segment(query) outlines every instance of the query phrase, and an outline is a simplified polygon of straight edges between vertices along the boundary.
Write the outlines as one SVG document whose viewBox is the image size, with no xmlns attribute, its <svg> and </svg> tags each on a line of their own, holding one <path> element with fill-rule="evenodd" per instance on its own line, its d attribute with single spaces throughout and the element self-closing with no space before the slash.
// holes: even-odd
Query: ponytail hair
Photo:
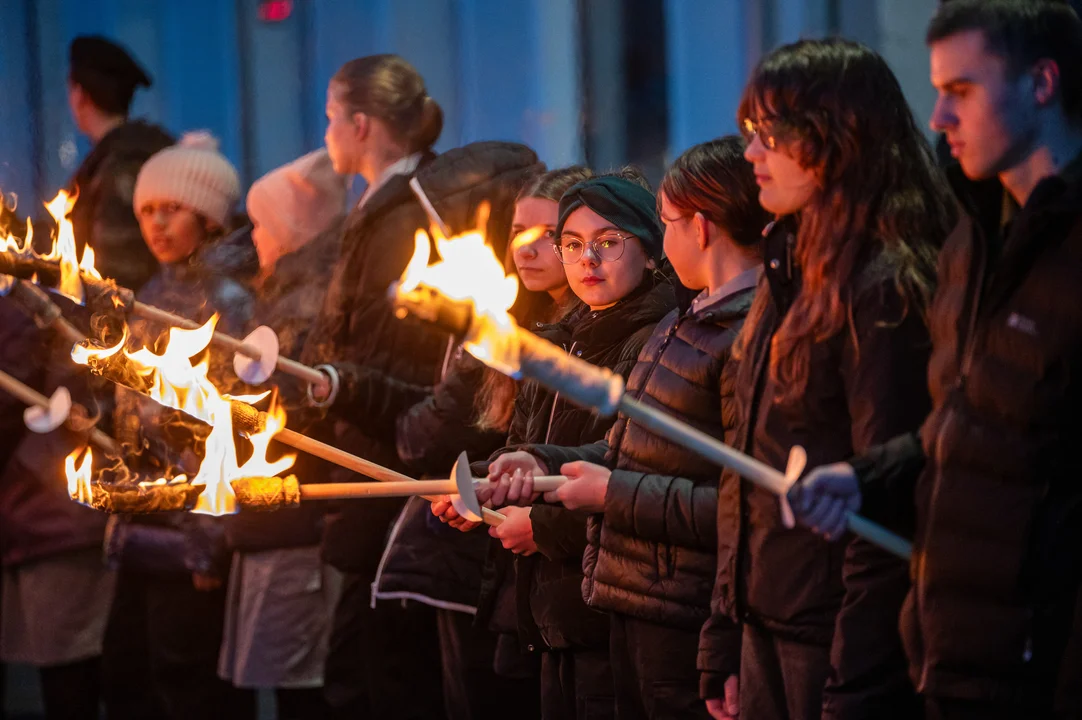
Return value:
<svg viewBox="0 0 1082 720">
<path fill-rule="evenodd" d="M 351 113 L 360 113 L 377 118 L 385 124 L 397 141 L 401 142 L 410 154 L 428 150 L 439 140 L 443 127 L 443 112 L 438 103 L 428 95 L 423 78 L 411 64 L 398 55 L 384 54 L 363 57 L 348 61 L 332 76 L 331 85 L 338 91 L 340 100 Z"/>
</svg>

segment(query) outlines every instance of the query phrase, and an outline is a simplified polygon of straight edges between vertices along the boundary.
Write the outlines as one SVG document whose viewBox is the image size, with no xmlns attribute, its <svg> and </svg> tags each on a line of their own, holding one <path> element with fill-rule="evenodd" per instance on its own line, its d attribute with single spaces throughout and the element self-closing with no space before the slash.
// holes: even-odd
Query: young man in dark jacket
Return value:
<svg viewBox="0 0 1082 720">
<path fill-rule="evenodd" d="M 173 138 L 160 128 L 140 120 L 130 121 L 128 117 L 133 94 L 138 87 L 150 87 L 152 80 L 122 47 L 102 37 L 81 35 L 71 43 L 68 88 L 69 105 L 78 130 L 88 137 L 94 147 L 71 178 L 68 191 L 79 198 L 71 214 L 75 238 L 80 252 L 87 244 L 95 250 L 97 270 L 105 277 L 114 279 L 122 286 L 137 291 L 157 270 L 157 262 L 144 243 L 132 207 L 132 198 L 136 178 L 142 165 L 150 156 L 173 143 Z"/>
<path fill-rule="evenodd" d="M 937 294 L 929 312 L 933 347 L 928 378 L 934 408 L 920 430 L 868 451 L 850 462 L 817 469 L 796 487 L 792 497 L 799 520 L 833 538 L 844 529 L 844 509 L 887 521 L 916 498 L 918 517 L 911 590 L 900 619 L 912 678 L 925 697 L 930 718 L 1077 717 L 1082 707 L 1082 505 L 1078 453 L 1082 320 L 1075 298 L 1082 273 L 1082 57 L 1082 22 L 1065 3 L 1018 0 L 956 0 L 942 7 L 929 28 L 932 80 L 940 95 L 930 124 L 944 133 L 966 179 L 999 178 L 1007 193 L 990 208 L 971 205 L 961 182 L 955 185 L 968 213 L 941 253 Z"/>
</svg>

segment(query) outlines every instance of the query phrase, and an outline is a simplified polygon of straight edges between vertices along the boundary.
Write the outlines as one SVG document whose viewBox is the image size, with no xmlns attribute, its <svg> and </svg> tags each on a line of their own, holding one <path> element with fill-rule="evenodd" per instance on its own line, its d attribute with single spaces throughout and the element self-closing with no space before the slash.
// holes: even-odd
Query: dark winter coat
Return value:
<svg viewBox="0 0 1082 720">
<path fill-rule="evenodd" d="M 530 448 L 554 474 L 564 463 L 579 460 L 604 464 L 614 469 L 609 481 L 603 513 L 590 516 L 587 526 L 588 545 L 583 560 L 585 579 L 581 591 L 589 607 L 616 612 L 670 627 L 697 631 L 707 617 L 716 568 L 716 518 L 720 467 L 659 435 L 621 414 L 603 442 L 575 449 L 545 445 Z M 722 370 L 754 296 L 754 278 L 752 284 L 699 309 L 674 310 L 657 327 L 640 354 L 627 382 L 627 395 L 661 409 L 712 436 L 724 439 L 736 423 L 732 381 L 722 384 Z"/>
<path fill-rule="evenodd" d="M 896 263 L 882 250 L 859 262 L 852 281 L 850 320 L 839 334 L 812 347 L 805 390 L 798 399 L 785 404 L 776 400 L 778 388 L 769 371 L 769 350 L 773 336 L 800 289 L 801 277 L 794 257 L 795 237 L 779 222 L 765 243 L 766 268 L 759 292 L 768 293 L 764 315 L 747 337 L 744 355 L 725 370 L 736 373 L 740 418 L 733 440 L 734 447 L 784 472 L 791 448 L 798 444 L 806 450 L 808 468 L 839 461 L 919 424 L 930 404 L 923 379 L 929 350 L 927 331 L 916 300 L 902 298 L 895 284 Z M 900 650 L 891 618 L 907 589 L 905 564 L 860 540 L 831 544 L 808 529 L 783 527 L 778 498 L 725 470 L 718 502 L 718 564 L 711 618 L 703 628 L 699 665 L 706 670 L 703 686 L 717 689 L 738 666 L 738 647 L 726 647 L 730 634 L 713 632 L 726 620 L 752 623 L 785 639 L 827 647 L 835 636 L 854 643 L 852 648 L 835 646 L 832 664 L 838 674 L 897 663 Z M 868 652 L 854 661 L 850 654 L 858 645 Z M 912 503 L 907 517 L 903 510 L 901 524 L 912 523 Z M 853 602 L 842 606 L 843 595 Z M 848 568 L 843 583 L 843 562 Z"/>
<path fill-rule="evenodd" d="M 105 529 L 105 515 L 70 500 L 65 482 L 64 461 L 67 455 L 86 444 L 86 437 L 63 427 L 46 435 L 27 431 L 23 422 L 24 404 L 0 390 L 0 425 L 3 429 L 0 454 L 0 563 L 10 566 L 74 550 L 101 546 Z M 61 385 L 67 387 L 74 401 L 94 411 L 107 411 L 112 405 L 97 402 L 111 386 L 74 365 L 70 358 L 71 346 L 49 330 L 41 330 L 9 297 L 0 297 L 0 369 L 48 396 Z M 67 315 L 86 329 L 86 317 L 67 299 L 57 296 L 53 299 Z"/>
<path fill-rule="evenodd" d="M 105 277 L 114 279 L 122 286 L 136 291 L 155 273 L 158 264 L 144 242 L 132 205 L 135 182 L 142 165 L 156 152 L 174 143 L 174 139 L 161 128 L 142 121 L 131 121 L 123 124 L 106 134 L 85 158 L 71 180 L 69 191 L 79 195 L 71 214 L 74 234 L 80 253 L 86 243 L 95 250 L 96 269 Z"/>
<path fill-rule="evenodd" d="M 335 225 L 299 249 L 279 258 L 271 272 L 262 274 L 253 282 L 254 314 L 252 325 L 268 325 L 278 336 L 280 356 L 293 358 L 298 356 L 321 309 L 327 285 L 339 252 L 342 226 Z M 226 537 L 231 550 L 247 552 L 316 545 L 321 541 L 323 503 L 309 503 L 271 513 L 242 512 L 225 519 Z M 305 403 L 306 386 L 296 378 L 278 371 L 267 384 L 277 386 L 277 400 L 287 412 L 287 419 L 300 411 Z M 302 483 L 320 482 L 330 474 L 331 466 L 307 454 L 277 445 L 273 451 L 296 453 L 296 462 L 289 472 L 296 475 Z"/>
<path fill-rule="evenodd" d="M 477 429 L 478 412 L 475 401 L 486 372 L 493 372 L 460 348 L 453 353 L 445 376 L 434 388 L 403 383 L 370 368 L 350 366 L 355 424 L 372 438 L 395 444 L 400 459 L 412 476 L 447 477 L 459 453 L 466 452 L 470 458 L 485 458 L 506 443 L 506 433 Z M 447 526 L 431 514 L 429 502 L 419 499 L 407 502 L 393 524 L 372 586 L 376 600 L 414 599 L 433 606 L 474 613 L 481 582 L 481 571 L 488 549 L 488 538 L 482 533 L 462 533 Z M 395 407 L 409 408 L 390 421 Z"/>
<path fill-rule="evenodd" d="M 160 266 L 158 271 L 137 294 L 138 300 L 202 324 L 216 312 L 220 314 L 217 329 L 235 337 L 243 337 L 252 323 L 254 302 L 247 283 L 258 268 L 254 247 L 247 236 L 236 235 L 205 247 L 185 262 Z M 134 517 L 117 525 L 107 540 L 107 553 L 115 562 L 141 569 L 224 576 L 229 554 L 224 539 L 224 523 L 218 518 L 188 513 L 172 513 Z M 115 435 L 128 452 L 127 463 L 132 469 L 154 475 L 184 471 L 190 476 L 198 469 L 209 427 L 177 410 L 167 408 L 127 388 L 118 388 L 115 416 Z M 231 354 L 212 348 L 209 354 L 209 377 L 220 393 L 241 394 L 250 391 L 234 375 Z M 168 337 L 167 328 L 140 318 L 130 318 L 128 348 L 150 347 L 160 352 Z"/>
<path fill-rule="evenodd" d="M 516 557 L 517 605 L 520 640 L 528 647 L 542 643 L 552 649 L 580 648 L 607 649 L 608 617 L 587 607 L 582 596 L 583 556 L 587 548 L 586 513 L 540 503 L 532 506 L 531 521 L 538 554 Z M 597 312 L 584 308 L 560 324 L 542 329 L 541 335 L 584 360 L 627 377 L 658 322 L 675 307 L 674 287 L 667 281 L 649 276 L 638 290 L 614 306 Z M 554 445 L 579 446 L 600 440 L 612 425 L 612 419 L 601 416 L 535 384 L 527 382 L 516 402 L 509 441 L 517 445 Z"/>
<path fill-rule="evenodd" d="M 865 488 L 864 512 L 887 522 L 898 499 L 912 496 L 915 477 L 918 520 L 912 569 L 915 582 L 900 620 L 911 672 L 919 691 L 930 696 L 980 699 L 1030 707 L 1039 715 L 1055 700 L 1059 709 L 1078 712 L 1082 707 L 1082 494 L 1078 480 L 1082 465 L 1076 450 L 1082 427 L 1078 409 L 1082 404 L 1082 314 L 1075 299 L 1082 270 L 1082 160 L 1079 156 L 1061 175 L 1043 179 L 1004 232 L 1000 228 L 1003 199 L 977 205 L 957 171 L 955 189 L 970 211 L 941 252 L 938 291 L 930 311 L 933 350 L 928 377 L 934 408 L 918 434 L 904 436 L 854 461 Z"/>
<path fill-rule="evenodd" d="M 433 386 L 439 381 L 448 352 L 449 336 L 421 324 L 396 319 L 386 291 L 400 277 L 413 253 L 415 230 L 430 226 L 426 215 L 408 185 L 409 176 L 393 176 L 347 218 L 341 253 L 322 310 L 300 359 L 308 365 L 335 362 L 366 366 L 403 382 L 420 386 Z M 456 231 L 471 227 L 481 201 L 489 200 L 495 208 L 508 208 L 523 181 L 537 165 L 536 155 L 523 145 L 493 142 L 460 147 L 437 158 L 427 156 L 415 174 L 445 221 Z M 372 576 L 376 571 L 390 524 L 405 501 L 389 498 L 343 504 L 341 511 L 328 516 L 323 548 L 324 558 L 338 569 Z M 335 412 L 336 443 L 354 453 L 388 467 L 403 469 L 393 442 L 377 440 L 352 424 L 353 414 Z M 507 237 L 509 217 L 491 217 L 488 237 Z M 342 407 L 347 408 L 359 394 L 346 376 L 342 389 Z M 408 408 L 384 408 L 391 418 Z M 334 479 L 349 479 L 350 473 L 335 472 Z"/>
</svg>

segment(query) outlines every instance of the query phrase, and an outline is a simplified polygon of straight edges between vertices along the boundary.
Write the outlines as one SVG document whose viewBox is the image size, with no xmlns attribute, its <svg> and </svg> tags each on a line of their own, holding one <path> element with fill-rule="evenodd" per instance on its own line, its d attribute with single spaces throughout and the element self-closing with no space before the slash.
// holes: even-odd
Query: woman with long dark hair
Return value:
<svg viewBox="0 0 1082 720">
<path fill-rule="evenodd" d="M 741 99 L 738 119 L 750 143 L 745 157 L 753 163 L 762 206 L 778 217 L 765 239 L 765 274 L 737 348 L 736 383 L 740 418 L 733 441 L 737 448 L 782 471 L 793 445 L 805 447 L 810 467 L 842 459 L 919 425 L 930 406 L 924 378 L 930 346 L 923 315 L 933 287 L 936 252 L 956 219 L 949 192 L 892 72 L 880 56 L 858 43 L 835 39 L 794 43 L 775 50 L 758 65 Z M 704 628 L 700 651 L 709 661 L 703 686 L 718 689 L 739 661 L 741 716 L 756 718 L 919 718 L 920 708 L 909 681 L 896 627 L 898 612 L 909 586 L 906 563 L 859 539 L 832 546 L 808 530 L 792 528 L 790 508 L 773 495 L 726 472 L 721 485 L 737 489 L 718 504 L 718 571 L 714 592 L 714 616 Z M 712 631 L 727 618 L 744 623 L 740 648 Z M 728 717 L 722 707 L 714 705 L 715 717 Z"/>
</svg>

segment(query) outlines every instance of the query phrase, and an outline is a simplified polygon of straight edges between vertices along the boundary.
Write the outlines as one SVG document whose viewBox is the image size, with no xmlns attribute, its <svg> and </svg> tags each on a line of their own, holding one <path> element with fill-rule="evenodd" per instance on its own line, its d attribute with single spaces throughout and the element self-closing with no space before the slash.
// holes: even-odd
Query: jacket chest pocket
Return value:
<svg viewBox="0 0 1082 720">
<path fill-rule="evenodd" d="M 1078 307 L 1063 296 L 1053 302 L 1048 301 L 1050 287 L 1032 288 L 1023 286 L 1015 297 L 980 322 L 973 344 L 966 382 L 972 392 L 967 393 L 973 403 L 1009 421 L 1026 424 L 1041 420 L 1075 398 L 1067 396 L 1071 386 L 1070 369 L 1077 364 L 1082 337 L 1082 326 Z"/>
</svg>

